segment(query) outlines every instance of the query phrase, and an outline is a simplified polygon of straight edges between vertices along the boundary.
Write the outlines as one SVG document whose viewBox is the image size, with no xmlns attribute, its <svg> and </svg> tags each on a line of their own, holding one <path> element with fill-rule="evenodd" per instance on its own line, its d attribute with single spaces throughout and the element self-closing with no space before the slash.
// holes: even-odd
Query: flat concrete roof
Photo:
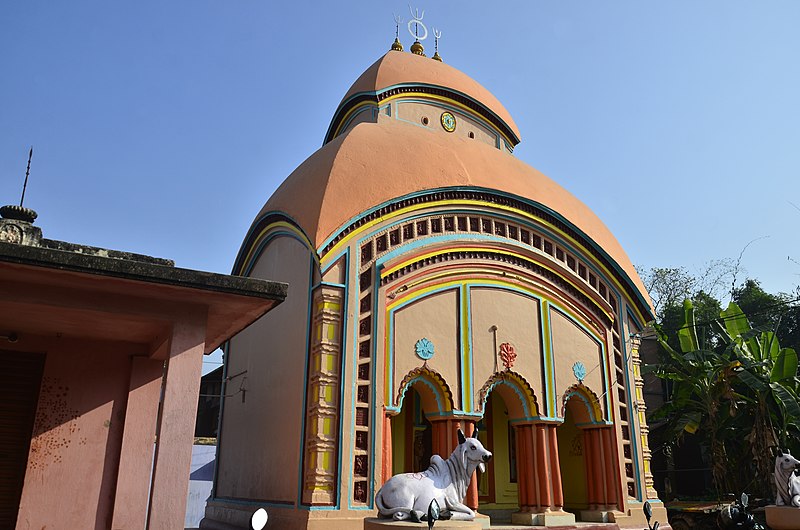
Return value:
<svg viewBox="0 0 800 530">
<path fill-rule="evenodd" d="M 150 344 L 147 354 L 157 355 L 170 321 L 170 314 L 180 314 L 181 308 L 207 311 L 206 354 L 210 352 L 283 301 L 287 295 L 288 285 L 284 283 L 173 267 L 171 261 L 134 254 L 42 239 L 38 246 L 0 242 L 0 312 L 3 316 L 2 331 L 41 334 L 51 333 L 74 337 Z"/>
</svg>

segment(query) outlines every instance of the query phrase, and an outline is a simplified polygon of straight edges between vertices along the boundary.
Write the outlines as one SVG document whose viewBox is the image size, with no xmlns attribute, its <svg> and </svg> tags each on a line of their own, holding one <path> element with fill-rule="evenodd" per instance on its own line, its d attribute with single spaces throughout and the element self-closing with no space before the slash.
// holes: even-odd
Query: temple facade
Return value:
<svg viewBox="0 0 800 530">
<path fill-rule="evenodd" d="M 295 170 L 265 204 L 245 238 L 232 273 L 287 282 L 292 286 L 285 302 L 228 343 L 225 359 L 226 398 L 223 404 L 215 487 L 203 528 L 244 528 L 251 511 L 265 505 L 273 528 L 361 529 L 364 518 L 375 516 L 374 494 L 393 473 L 425 470 L 431 454 L 449 455 L 456 445 L 456 429 L 479 430 L 479 438 L 495 455 L 486 472 L 474 478 L 465 503 L 497 522 L 552 526 L 591 521 L 643 527 L 642 504 L 649 499 L 662 523 L 667 519 L 652 484 L 636 335 L 653 316 L 644 288 L 624 250 L 600 220 L 581 202 L 548 177 L 513 157 L 521 135 L 509 113 L 491 93 L 465 74 L 437 60 L 395 48 L 369 67 L 347 92 L 335 112 L 322 147 Z"/>
</svg>

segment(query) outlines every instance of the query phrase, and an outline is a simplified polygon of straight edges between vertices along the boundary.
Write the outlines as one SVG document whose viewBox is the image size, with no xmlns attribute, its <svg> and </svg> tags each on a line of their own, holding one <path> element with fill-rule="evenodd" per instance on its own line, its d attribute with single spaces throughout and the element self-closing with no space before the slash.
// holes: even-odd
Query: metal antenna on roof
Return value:
<svg viewBox="0 0 800 530">
<path fill-rule="evenodd" d="M 20 207 L 24 206 L 23 205 L 25 193 L 29 176 L 33 149 L 32 145 L 29 152 L 29 155 L 24 182 L 20 203 Z"/>
</svg>

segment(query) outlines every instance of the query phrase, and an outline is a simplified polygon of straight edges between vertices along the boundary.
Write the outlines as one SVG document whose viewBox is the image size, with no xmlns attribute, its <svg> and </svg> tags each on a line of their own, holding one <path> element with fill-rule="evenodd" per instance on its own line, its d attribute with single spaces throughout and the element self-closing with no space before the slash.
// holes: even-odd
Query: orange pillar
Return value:
<svg viewBox="0 0 800 530">
<path fill-rule="evenodd" d="M 479 501 L 478 496 L 478 486 L 475 473 L 470 478 L 470 483 L 467 491 L 467 495 L 464 504 L 473 510 L 477 511 Z M 465 436 L 470 437 L 474 433 L 475 427 L 475 422 L 468 420 L 464 420 L 465 428 L 464 430 Z"/>
<path fill-rule="evenodd" d="M 528 446 L 528 438 L 527 434 L 530 429 L 530 425 L 519 425 L 513 428 L 516 437 L 517 457 L 518 499 L 521 512 L 530 512 L 532 505 L 530 495 L 534 470 L 530 457 L 530 449 Z"/>
<path fill-rule="evenodd" d="M 548 509 L 552 506 L 551 484 L 554 479 L 550 466 L 549 450 L 547 440 L 547 426 L 544 424 L 535 424 L 535 430 L 536 468 L 539 485 L 539 496 L 537 504 L 541 507 Z"/>
<path fill-rule="evenodd" d="M 556 429 L 557 425 L 547 425 L 550 458 L 551 462 L 552 485 L 553 491 L 553 504 L 558 511 L 562 509 L 564 504 L 562 482 L 560 472 L 560 466 L 558 454 L 558 446 Z"/>
<path fill-rule="evenodd" d="M 606 502 L 612 509 L 622 510 L 622 506 L 620 493 L 620 472 L 617 451 L 614 443 L 615 436 L 613 427 L 610 426 L 605 428 L 601 429 L 601 435 L 604 442 L 605 455 L 608 461 L 606 466 L 607 486 L 607 497 Z"/>
<path fill-rule="evenodd" d="M 392 475 L 393 458 L 392 445 L 392 440 L 391 417 L 384 411 L 383 433 L 382 456 L 382 483 L 385 483 Z"/>
<path fill-rule="evenodd" d="M 587 498 L 589 510 L 596 510 L 600 502 L 598 492 L 597 483 L 600 479 L 597 475 L 594 465 L 592 463 L 592 448 L 594 441 L 591 430 L 585 429 L 582 430 L 584 466 L 587 472 Z"/>
</svg>

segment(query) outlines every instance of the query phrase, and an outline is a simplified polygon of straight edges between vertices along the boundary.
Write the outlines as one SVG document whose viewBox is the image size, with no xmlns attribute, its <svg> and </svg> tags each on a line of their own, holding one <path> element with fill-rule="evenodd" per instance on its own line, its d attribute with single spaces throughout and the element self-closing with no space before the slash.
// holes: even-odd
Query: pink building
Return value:
<svg viewBox="0 0 800 530">
<path fill-rule="evenodd" d="M 35 529 L 183 529 L 197 399 L 203 357 L 281 302 L 287 294 L 286 284 L 177 268 L 168 260 L 44 239 L 40 230 L 32 225 L 36 214 L 26 208 L 2 207 L 0 223 L 0 357 L 3 367 L 0 379 L 0 528 Z"/>
</svg>

